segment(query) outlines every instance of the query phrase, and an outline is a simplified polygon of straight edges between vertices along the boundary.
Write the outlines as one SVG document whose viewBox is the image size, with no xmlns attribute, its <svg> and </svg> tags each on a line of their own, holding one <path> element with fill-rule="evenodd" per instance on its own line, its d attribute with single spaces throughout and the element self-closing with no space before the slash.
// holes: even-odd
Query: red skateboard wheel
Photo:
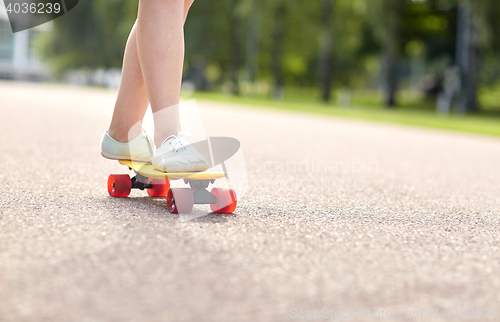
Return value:
<svg viewBox="0 0 500 322">
<path fill-rule="evenodd" d="M 236 193 L 233 189 L 223 188 L 212 188 L 211 193 L 217 197 L 217 204 L 212 204 L 210 205 L 212 212 L 217 213 L 233 213 L 236 208 L 237 202 Z"/>
<path fill-rule="evenodd" d="M 182 213 L 191 213 L 194 203 L 194 198 L 192 190 L 189 188 L 169 188 L 166 199 L 168 211 L 173 214 Z"/>
<path fill-rule="evenodd" d="M 156 197 L 163 197 L 167 195 L 168 191 L 170 188 L 170 184 L 168 180 L 162 179 L 149 179 L 152 185 L 152 188 L 147 189 L 147 192 L 149 196 Z"/>
<path fill-rule="evenodd" d="M 112 197 L 128 197 L 131 191 L 132 185 L 131 180 L 129 175 L 125 174 L 113 174 L 108 177 L 107 187 L 109 195 Z"/>
</svg>

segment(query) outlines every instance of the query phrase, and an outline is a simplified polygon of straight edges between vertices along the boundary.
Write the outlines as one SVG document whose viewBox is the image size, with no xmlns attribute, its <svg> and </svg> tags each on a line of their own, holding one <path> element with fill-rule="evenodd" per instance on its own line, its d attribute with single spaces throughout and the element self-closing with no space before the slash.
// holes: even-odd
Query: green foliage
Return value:
<svg viewBox="0 0 500 322">
<path fill-rule="evenodd" d="M 412 57 L 418 57 L 427 62 L 428 71 L 439 72 L 454 62 L 457 18 L 457 2 L 466 0 L 333 0 L 332 12 L 324 13 L 324 0 L 196 0 L 191 8 L 185 28 L 186 46 L 185 77 L 205 79 L 208 88 L 218 88 L 228 81 L 273 83 L 276 73 L 273 67 L 273 54 L 278 46 L 283 46 L 277 57 L 287 86 L 320 87 L 322 70 L 319 52 L 328 42 L 332 42 L 332 76 L 334 88 L 364 88 L 379 84 L 379 75 L 384 69 L 384 48 L 388 37 L 392 35 L 388 21 L 388 11 L 399 15 L 399 27 L 396 39 L 399 63 L 404 71 L 409 69 L 409 62 Z M 39 40 L 43 55 L 58 73 L 70 68 L 121 67 L 124 48 L 128 34 L 136 18 L 138 1 L 118 0 L 86 0 L 81 2 L 76 9 L 54 21 L 54 32 Z M 499 82 L 500 68 L 499 60 L 500 44 L 500 2 L 496 0 L 472 0 L 478 47 L 482 61 L 480 79 L 481 83 L 491 86 Z M 273 34 L 277 24 L 276 15 L 280 8 L 284 9 L 284 31 L 281 45 Z M 330 30 L 322 25 L 322 18 L 326 14 L 333 16 Z"/>
<path fill-rule="evenodd" d="M 75 9 L 54 21 L 53 32 L 46 34 L 38 43 L 41 49 L 42 56 L 48 61 L 55 72 L 59 73 L 70 68 L 100 68 L 121 67 L 125 43 L 137 13 L 137 2 L 118 0 L 107 0 L 105 1 L 81 1 Z"/>
<path fill-rule="evenodd" d="M 203 93 L 199 92 L 193 96 L 198 100 L 208 100 L 226 102 L 246 105 L 251 108 L 271 108 L 296 113 L 314 114 L 329 117 L 343 117 L 353 119 L 359 119 L 378 122 L 401 124 L 412 126 L 438 129 L 441 130 L 465 132 L 491 136 L 500 137 L 500 128 L 498 125 L 500 121 L 500 116 L 498 113 L 486 112 L 481 115 L 470 115 L 466 117 L 462 115 L 450 115 L 448 118 L 438 114 L 432 108 L 414 108 L 411 102 L 403 102 L 403 108 L 397 109 L 380 109 L 377 105 L 377 99 L 376 95 L 361 92 L 356 94 L 357 100 L 351 108 L 345 108 L 329 105 L 327 109 L 325 105 L 313 100 L 307 100 L 293 99 L 277 102 L 262 98 L 245 98 L 225 95 L 217 93 Z"/>
</svg>

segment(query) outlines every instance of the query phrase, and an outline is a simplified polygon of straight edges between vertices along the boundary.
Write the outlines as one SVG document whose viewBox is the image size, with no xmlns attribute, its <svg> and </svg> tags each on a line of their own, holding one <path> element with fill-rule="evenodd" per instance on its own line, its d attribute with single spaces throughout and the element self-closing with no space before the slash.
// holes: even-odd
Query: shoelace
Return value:
<svg viewBox="0 0 500 322">
<path fill-rule="evenodd" d="M 167 137 L 163 143 L 164 143 L 172 138 L 174 138 L 174 139 L 170 141 L 170 146 L 173 151 L 178 152 L 180 149 L 185 148 L 185 143 L 187 143 L 187 141 L 185 137 L 191 136 L 191 133 L 187 132 L 180 132 L 176 135 L 178 136 L 172 135 L 168 137 Z"/>
</svg>

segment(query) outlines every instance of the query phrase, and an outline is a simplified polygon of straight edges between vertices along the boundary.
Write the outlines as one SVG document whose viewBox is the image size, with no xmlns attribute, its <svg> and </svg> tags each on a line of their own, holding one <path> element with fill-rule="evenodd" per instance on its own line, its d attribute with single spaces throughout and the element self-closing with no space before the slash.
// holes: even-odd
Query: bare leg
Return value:
<svg viewBox="0 0 500 322">
<path fill-rule="evenodd" d="M 191 1 L 187 2 L 180 0 L 159 0 L 153 1 L 140 1 L 139 8 L 137 31 L 137 45 L 140 63 L 153 113 L 155 126 L 155 143 L 158 148 L 168 136 L 177 134 L 181 129 L 179 114 L 179 99 L 184 56 L 184 33 L 183 29 L 186 7 L 189 8 Z"/>
<path fill-rule="evenodd" d="M 108 132 L 111 137 L 121 142 L 128 142 L 142 132 L 141 122 L 146 112 L 149 102 L 145 84 L 142 73 L 137 50 L 137 39 L 136 35 L 137 31 L 137 22 L 133 27 L 126 45 L 123 66 L 121 82 L 115 107 L 110 127 Z"/>
<path fill-rule="evenodd" d="M 153 73 L 145 73 L 152 78 L 149 82 L 153 88 L 147 90 L 141 64 L 139 60 L 137 34 L 137 21 L 132 29 L 126 46 L 123 65 L 122 79 L 110 127 L 108 132 L 110 136 L 121 142 L 128 142 L 142 132 L 141 122 L 146 112 L 149 103 L 148 92 L 151 92 L 153 112 L 159 111 L 166 102 L 166 107 L 178 104 L 184 51 L 183 32 L 181 27 L 182 38 L 180 47 L 167 41 L 172 37 L 163 38 L 155 34 L 160 29 L 165 29 L 165 19 L 156 20 L 150 13 L 144 13 L 146 25 L 145 31 L 146 35 L 145 54 L 146 59 L 154 59 L 144 63 L 146 68 L 152 69 Z M 158 147 L 169 134 L 177 134 L 180 130 L 178 111 L 178 106 L 173 107 L 160 113 L 155 113 L 155 129 L 158 139 L 156 143 Z M 179 63 L 179 53 L 171 56 L 176 58 L 169 64 L 164 64 L 165 60 L 170 61 L 170 54 L 163 56 L 154 52 L 157 46 L 166 48 L 171 47 L 172 52 L 181 50 Z M 180 1 L 183 6 L 182 26 L 184 23 L 193 0 Z M 170 75 L 166 66 L 175 65 L 173 61 L 177 62 L 181 66 L 173 66 L 180 70 L 180 74 Z M 161 6 L 169 8 L 171 4 L 179 1 L 158 1 Z M 154 72 L 157 67 L 165 73 Z M 147 41 L 156 41 L 156 43 L 148 44 Z M 150 1 L 146 1 L 147 5 L 141 5 L 148 7 Z M 173 82 L 173 86 L 165 86 Z M 152 25 L 159 25 L 157 29 Z M 178 42 L 178 37 L 173 37 Z M 148 12 L 152 8 L 146 8 Z M 148 39 L 152 35 L 154 39 Z"/>
</svg>

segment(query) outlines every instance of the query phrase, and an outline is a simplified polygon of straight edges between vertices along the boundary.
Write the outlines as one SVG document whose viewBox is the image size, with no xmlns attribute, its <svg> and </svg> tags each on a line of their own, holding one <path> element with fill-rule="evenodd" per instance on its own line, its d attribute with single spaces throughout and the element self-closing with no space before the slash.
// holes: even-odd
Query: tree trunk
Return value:
<svg viewBox="0 0 500 322">
<path fill-rule="evenodd" d="M 241 50 L 240 33 L 239 31 L 240 27 L 239 23 L 240 19 L 237 15 L 236 11 L 239 1 L 237 0 L 231 0 L 230 11 L 230 19 L 229 24 L 231 35 L 231 64 L 232 66 L 231 71 L 232 93 L 235 95 L 239 95 L 239 79 L 238 75 L 242 59 L 241 58 Z"/>
<path fill-rule="evenodd" d="M 272 36 L 273 41 L 272 54 L 272 70 L 275 83 L 272 93 L 272 99 L 283 99 L 284 94 L 283 91 L 284 84 L 283 65 L 284 40 L 285 32 L 285 25 L 286 7 L 284 3 L 280 3 L 277 7 L 274 12 L 274 26 Z"/>
<path fill-rule="evenodd" d="M 458 112 L 464 114 L 471 111 L 478 111 L 477 100 L 477 55 L 476 32 L 473 24 L 471 3 L 470 0 L 460 0 L 458 6 L 457 29 L 456 52 L 456 63 L 459 68 L 461 83 L 458 104 Z"/>
<path fill-rule="evenodd" d="M 322 22 L 323 28 L 322 33 L 320 36 L 320 76 L 323 87 L 322 98 L 323 102 L 329 102 L 331 98 L 331 93 L 332 71 L 333 65 L 332 36 L 332 21 L 334 0 L 323 0 L 322 11 L 323 11 L 322 18 Z"/>
<path fill-rule="evenodd" d="M 384 45 L 384 51 L 386 67 L 385 70 L 385 98 L 386 106 L 390 108 L 396 106 L 396 95 L 398 88 L 398 53 L 399 31 L 400 10 L 399 5 L 399 0 L 385 0 L 387 14 L 386 19 L 387 24 L 386 29 L 386 37 Z"/>
<path fill-rule="evenodd" d="M 256 80 L 258 71 L 259 63 L 260 39 L 259 37 L 260 33 L 261 17 L 259 13 L 252 12 L 249 19 L 247 33 L 247 44 L 246 65 L 248 77 L 249 82 L 253 84 Z"/>
<path fill-rule="evenodd" d="M 210 57 L 204 53 L 200 53 L 199 55 L 196 55 L 191 58 L 191 67 L 192 71 L 191 77 L 197 91 L 207 91 L 209 88 L 209 83 L 206 77 L 206 69 L 207 61 L 210 61 Z M 201 18 L 202 23 L 202 27 L 200 31 L 201 36 L 200 39 L 200 47 L 203 48 L 208 47 L 209 39 L 209 15 L 206 15 Z M 207 1 L 208 2 L 201 2 L 200 5 L 203 9 L 203 12 L 210 13 L 211 9 L 212 3 Z"/>
</svg>

